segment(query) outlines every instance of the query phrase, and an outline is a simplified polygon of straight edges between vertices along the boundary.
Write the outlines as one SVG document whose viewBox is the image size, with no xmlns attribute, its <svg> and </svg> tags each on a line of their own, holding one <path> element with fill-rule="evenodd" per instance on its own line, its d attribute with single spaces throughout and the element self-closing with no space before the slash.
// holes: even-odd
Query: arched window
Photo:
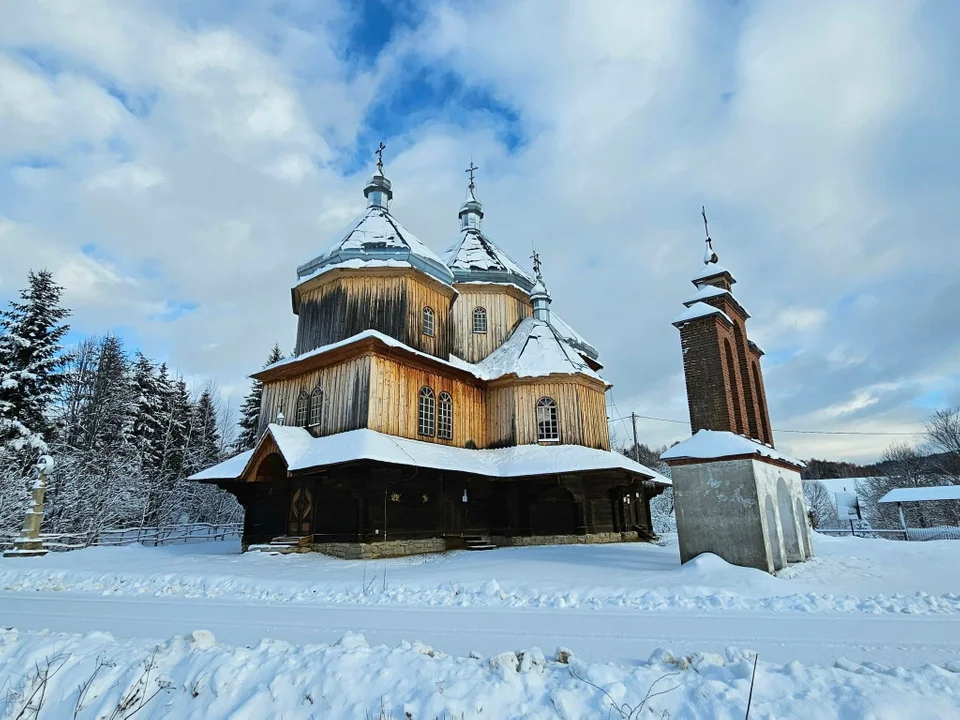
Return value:
<svg viewBox="0 0 960 720">
<path fill-rule="evenodd" d="M 310 402 L 310 395 L 305 391 L 301 391 L 298 397 L 296 405 L 296 412 L 295 425 L 301 427 L 306 427 L 308 421 Z"/>
<path fill-rule="evenodd" d="M 309 422 L 310 426 L 315 426 L 320 425 L 322 418 L 323 394 L 321 387 L 318 384 L 311 393 L 310 405 Z"/>
<path fill-rule="evenodd" d="M 487 333 L 487 310 L 483 307 L 476 307 L 473 312 L 473 333 L 482 334 Z"/>
<path fill-rule="evenodd" d="M 758 364 L 754 362 L 752 368 L 754 383 L 754 387 L 760 415 L 759 418 L 759 424 L 762 435 L 761 439 L 766 442 L 772 442 L 772 435 L 769 424 L 769 420 L 766 413 L 766 405 L 762 383 Z"/>
<path fill-rule="evenodd" d="M 435 319 L 434 310 L 429 307 L 424 307 L 422 315 L 422 331 L 424 335 L 434 337 L 435 327 Z"/>
<path fill-rule="evenodd" d="M 548 397 L 543 397 L 537 402 L 536 412 L 538 441 L 559 441 L 559 433 L 558 410 L 557 405 L 553 399 Z"/>
<path fill-rule="evenodd" d="M 735 364 L 733 352 L 729 341 L 725 339 L 724 342 L 725 353 L 727 362 L 731 401 L 733 405 L 734 412 L 735 430 L 737 434 L 744 435 L 744 430 L 743 420 L 741 412 L 741 399 L 739 391 L 738 378 L 738 370 Z"/>
<path fill-rule="evenodd" d="M 448 392 L 441 392 L 438 397 L 437 418 L 437 436 L 442 439 L 452 439 L 453 435 L 452 398 Z"/>
<path fill-rule="evenodd" d="M 435 435 L 435 422 L 436 418 L 435 405 L 435 398 L 433 390 L 428 387 L 424 387 L 419 391 L 418 414 L 418 434 L 430 436 Z"/>
</svg>

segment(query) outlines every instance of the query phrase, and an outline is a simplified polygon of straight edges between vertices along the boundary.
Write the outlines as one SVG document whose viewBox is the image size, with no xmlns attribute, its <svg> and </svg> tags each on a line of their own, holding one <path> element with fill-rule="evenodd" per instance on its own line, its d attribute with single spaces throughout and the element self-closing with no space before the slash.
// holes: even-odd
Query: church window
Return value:
<svg viewBox="0 0 960 720">
<path fill-rule="evenodd" d="M 423 334 L 430 337 L 434 336 L 435 326 L 435 318 L 433 309 L 429 307 L 425 307 L 423 310 L 422 319 L 422 330 Z"/>
<path fill-rule="evenodd" d="M 473 333 L 482 334 L 487 333 L 487 310 L 483 307 L 476 307 L 473 312 Z"/>
<path fill-rule="evenodd" d="M 310 405 L 310 395 L 305 391 L 301 391 L 298 397 L 296 405 L 296 425 L 300 427 L 306 427 L 307 425 Z"/>
<path fill-rule="evenodd" d="M 437 436 L 442 439 L 452 439 L 453 435 L 452 398 L 448 392 L 441 392 L 438 399 L 437 426 Z"/>
<path fill-rule="evenodd" d="M 310 426 L 316 426 L 320 424 L 322 419 L 323 391 L 318 384 L 312 392 L 310 400 L 310 405 L 309 422 Z"/>
<path fill-rule="evenodd" d="M 556 402 L 552 398 L 544 397 L 538 401 L 536 409 L 537 427 L 537 433 L 538 441 L 559 441 L 559 433 L 558 410 Z"/>
<path fill-rule="evenodd" d="M 422 435 L 433 436 L 435 432 L 436 411 L 435 404 L 435 396 L 433 390 L 428 387 L 423 387 L 419 392 L 418 415 L 418 432 Z"/>
</svg>

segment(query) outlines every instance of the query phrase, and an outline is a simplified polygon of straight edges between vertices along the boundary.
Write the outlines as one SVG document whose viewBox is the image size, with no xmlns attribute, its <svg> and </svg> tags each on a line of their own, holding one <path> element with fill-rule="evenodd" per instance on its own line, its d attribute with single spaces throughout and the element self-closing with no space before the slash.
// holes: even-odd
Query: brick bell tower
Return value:
<svg viewBox="0 0 960 720">
<path fill-rule="evenodd" d="M 747 337 L 746 322 L 750 315 L 732 294 L 732 287 L 736 281 L 732 274 L 720 265 L 709 234 L 706 215 L 703 209 L 706 244 L 703 270 L 692 280 L 697 292 L 683 303 L 687 308 L 673 323 L 680 333 L 689 412 L 692 434 L 702 429 L 731 432 L 749 437 L 772 447 L 773 441 L 760 362 L 763 351 Z"/>
</svg>

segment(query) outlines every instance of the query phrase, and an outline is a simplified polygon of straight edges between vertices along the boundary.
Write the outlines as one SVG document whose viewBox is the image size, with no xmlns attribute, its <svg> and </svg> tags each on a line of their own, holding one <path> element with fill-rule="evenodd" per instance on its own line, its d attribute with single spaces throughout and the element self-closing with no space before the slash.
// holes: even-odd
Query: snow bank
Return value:
<svg viewBox="0 0 960 720">
<path fill-rule="evenodd" d="M 680 567 L 677 546 L 661 547 L 638 543 L 607 545 L 500 549 L 482 553 L 463 552 L 380 561 L 347 561 L 314 554 L 277 556 L 264 553 L 237 554 L 236 543 L 145 548 L 139 547 L 95 548 L 32 559 L 0 560 L 0 590 L 16 592 L 75 592 L 101 595 L 173 597 L 297 604 L 433 607 L 624 609 L 642 612 L 844 613 L 933 615 L 960 614 L 960 570 L 955 562 L 956 542 L 900 543 L 889 541 L 820 537 L 817 546 L 821 556 L 783 571 L 776 577 L 757 570 L 732 566 L 715 555 L 703 555 Z M 370 582 L 386 572 L 386 582 Z"/>
<path fill-rule="evenodd" d="M 646 661 L 631 667 L 580 662 L 566 647 L 548 655 L 537 648 L 512 649 L 492 656 L 451 657 L 421 643 L 402 642 L 398 647 L 369 647 L 363 636 L 347 632 L 337 644 L 296 646 L 266 639 L 252 648 L 217 644 L 211 633 L 201 630 L 154 645 L 138 641 L 121 641 L 104 632 L 84 635 L 37 633 L 0 630 L 0 710 L 14 718 L 28 702 L 40 702 L 35 668 L 53 668 L 42 694 L 42 718 L 111 717 L 118 705 L 128 704 L 121 717 L 199 719 L 236 717 L 433 719 L 438 718 L 601 718 L 622 716 L 614 707 L 635 711 L 644 702 L 643 717 L 701 719 L 744 717 L 754 659 L 752 651 L 729 648 L 724 655 L 700 654 L 677 658 L 668 650 L 658 650 Z M 833 668 L 792 663 L 782 666 L 759 661 L 750 717 L 788 719 L 792 718 L 887 719 L 914 717 L 929 720 L 956 720 L 960 706 L 960 663 L 911 669 L 838 661 Z"/>
</svg>

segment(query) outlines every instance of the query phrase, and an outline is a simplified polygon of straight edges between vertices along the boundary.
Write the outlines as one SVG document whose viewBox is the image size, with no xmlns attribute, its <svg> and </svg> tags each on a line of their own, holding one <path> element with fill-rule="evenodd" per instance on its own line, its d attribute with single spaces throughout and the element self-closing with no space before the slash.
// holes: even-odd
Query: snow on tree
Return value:
<svg viewBox="0 0 960 720">
<path fill-rule="evenodd" d="M 815 529 L 840 527 L 840 521 L 836 507 L 825 485 L 818 480 L 806 480 L 802 481 L 811 526 Z"/>
<path fill-rule="evenodd" d="M 240 409 L 241 417 L 239 424 L 241 431 L 234 448 L 237 453 L 254 448 L 257 442 L 262 400 L 262 383 L 257 380 L 253 380 L 250 391 L 244 399 Z M 279 361 L 284 357 L 277 342 L 273 348 L 263 368 Z"/>
<path fill-rule="evenodd" d="M 63 366 L 65 362 L 60 345 L 69 328 L 63 321 L 71 313 L 59 305 L 63 289 L 55 283 L 50 271 L 42 270 L 28 274 L 28 286 L 20 292 L 20 302 L 13 301 L 7 310 L 0 312 L 0 444 L 9 452 L 27 452 L 34 457 L 45 451 L 53 433 L 47 412 L 64 380 Z"/>
</svg>

